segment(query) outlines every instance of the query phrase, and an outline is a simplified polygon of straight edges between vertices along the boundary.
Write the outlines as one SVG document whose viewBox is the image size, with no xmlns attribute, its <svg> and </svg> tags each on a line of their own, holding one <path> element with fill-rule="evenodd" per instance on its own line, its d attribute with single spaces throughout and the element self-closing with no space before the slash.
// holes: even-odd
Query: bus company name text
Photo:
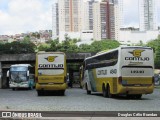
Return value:
<svg viewBox="0 0 160 120">
<path fill-rule="evenodd" d="M 138 61 L 149 61 L 151 59 L 148 57 L 125 57 L 125 60 L 129 60 Z"/>
<path fill-rule="evenodd" d="M 39 64 L 39 68 L 63 68 L 63 64 Z"/>
</svg>

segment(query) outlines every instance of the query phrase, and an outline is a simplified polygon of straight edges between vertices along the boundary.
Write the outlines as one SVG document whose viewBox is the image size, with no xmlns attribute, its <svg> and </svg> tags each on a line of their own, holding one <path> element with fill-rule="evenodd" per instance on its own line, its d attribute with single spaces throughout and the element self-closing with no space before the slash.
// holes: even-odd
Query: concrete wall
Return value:
<svg viewBox="0 0 160 120">
<path fill-rule="evenodd" d="M 23 63 L 28 64 L 34 64 L 36 59 L 36 54 L 7 54 L 3 55 L 0 55 L 0 88 L 8 88 L 8 82 L 6 76 L 7 70 L 9 69 L 10 65 L 15 64 L 23 64 L 21 63 L 25 64 Z M 67 58 L 67 62 L 69 62 L 70 64 L 70 62 L 74 63 L 83 62 L 84 59 L 91 56 L 95 54 L 96 53 L 66 53 Z"/>
</svg>

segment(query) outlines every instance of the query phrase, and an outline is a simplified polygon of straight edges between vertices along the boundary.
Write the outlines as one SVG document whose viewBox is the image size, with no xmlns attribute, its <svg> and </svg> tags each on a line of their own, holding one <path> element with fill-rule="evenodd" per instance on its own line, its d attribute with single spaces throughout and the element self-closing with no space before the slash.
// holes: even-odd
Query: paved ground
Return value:
<svg viewBox="0 0 160 120">
<path fill-rule="evenodd" d="M 37 94 L 36 90 L 23 90 L 13 91 L 10 89 L 0 89 L 0 110 L 8 110 L 37 111 L 160 111 L 160 89 L 155 89 L 153 94 L 145 95 L 143 95 L 141 100 L 137 100 L 129 99 L 123 96 L 114 98 L 104 98 L 101 94 L 95 93 L 91 95 L 87 95 L 85 90 L 80 89 L 76 88 L 71 88 L 73 89 L 67 89 L 66 92 L 65 96 L 58 96 L 55 94 L 49 94 L 45 96 L 38 97 Z"/>
</svg>

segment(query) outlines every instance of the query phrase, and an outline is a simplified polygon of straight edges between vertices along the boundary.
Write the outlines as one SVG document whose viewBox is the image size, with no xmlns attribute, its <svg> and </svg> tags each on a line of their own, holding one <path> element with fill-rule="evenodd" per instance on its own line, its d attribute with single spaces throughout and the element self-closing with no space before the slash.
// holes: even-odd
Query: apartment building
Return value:
<svg viewBox="0 0 160 120">
<path fill-rule="evenodd" d="M 81 30 L 81 8 L 82 0 L 58 0 L 58 4 L 59 18 L 59 31 L 72 32 L 80 32 Z"/>
<path fill-rule="evenodd" d="M 115 1 L 113 0 L 102 0 L 102 2 L 95 2 L 93 5 L 93 28 L 94 38 L 95 40 L 110 39 L 115 39 L 116 34 L 115 33 L 115 32 L 118 28 L 115 29 L 116 22 L 115 21 L 115 5 L 114 7 Z M 119 24 L 118 21 L 117 24 Z"/>
<path fill-rule="evenodd" d="M 58 37 L 59 33 L 59 14 L 58 7 L 58 3 L 56 3 L 52 5 L 52 39 L 56 39 Z"/>
<path fill-rule="evenodd" d="M 157 20 L 157 16 L 156 11 L 157 13 L 156 8 L 156 0 L 139 0 L 139 17 L 140 27 L 140 31 L 154 30 L 158 30 Z"/>
</svg>

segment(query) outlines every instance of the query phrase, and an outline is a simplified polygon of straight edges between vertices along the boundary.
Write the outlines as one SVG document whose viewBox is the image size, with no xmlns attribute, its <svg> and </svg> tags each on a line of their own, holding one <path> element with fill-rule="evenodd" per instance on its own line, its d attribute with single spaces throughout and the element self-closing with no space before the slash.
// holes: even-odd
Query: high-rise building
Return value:
<svg viewBox="0 0 160 120">
<path fill-rule="evenodd" d="M 93 3 L 96 1 L 94 0 L 83 0 L 82 9 L 82 30 L 93 30 Z"/>
<path fill-rule="evenodd" d="M 59 10 L 59 31 L 70 32 L 80 32 L 81 30 L 81 8 L 82 0 L 58 0 Z"/>
<path fill-rule="evenodd" d="M 119 19 L 115 17 L 115 1 L 113 0 L 102 0 L 102 2 L 95 2 L 93 5 L 93 28 L 94 38 L 95 40 L 110 39 L 114 39 L 116 38 L 116 34 L 115 33 L 118 28 L 115 28 L 118 26 L 114 26 L 120 23 L 118 22 L 117 23 L 114 21 L 118 21 L 114 19 Z"/>
<path fill-rule="evenodd" d="M 116 16 L 118 17 L 118 21 L 119 21 L 120 28 L 124 28 L 124 0 L 114 0 L 115 2 L 114 3 L 116 4 L 114 4 L 116 7 L 117 11 L 115 15 Z"/>
<path fill-rule="evenodd" d="M 115 20 L 115 40 L 119 40 L 119 32 L 120 34 L 119 30 L 120 32 L 120 27 L 122 27 L 122 20 L 123 16 L 122 18 L 123 14 L 122 15 L 123 12 L 119 10 L 124 7 L 120 6 L 120 5 L 118 0 L 114 0 L 114 12 L 115 16 L 114 14 Z M 121 0 L 121 1 L 122 1 L 123 0 Z M 121 16 L 121 17 L 120 18 L 120 16 Z"/>
<path fill-rule="evenodd" d="M 157 23 L 157 16 L 156 11 L 155 0 L 139 0 L 139 17 L 140 27 L 140 31 L 155 30 L 159 29 L 158 28 Z"/>
<path fill-rule="evenodd" d="M 58 3 L 56 3 L 52 5 L 52 39 L 56 39 L 58 37 L 59 33 L 59 18 L 58 7 Z"/>
</svg>

